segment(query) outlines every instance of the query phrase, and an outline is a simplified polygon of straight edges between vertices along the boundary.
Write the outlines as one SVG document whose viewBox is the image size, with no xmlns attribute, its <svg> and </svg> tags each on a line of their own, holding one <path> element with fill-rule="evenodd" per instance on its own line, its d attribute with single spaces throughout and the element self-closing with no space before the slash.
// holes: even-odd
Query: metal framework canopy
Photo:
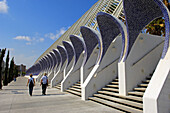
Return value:
<svg viewBox="0 0 170 113">
<path fill-rule="evenodd" d="M 58 45 L 62 45 L 62 41 L 64 40 L 66 41 L 70 41 L 69 37 L 71 36 L 69 35 L 75 35 L 79 36 L 81 35 L 80 31 L 80 27 L 83 26 L 89 27 L 96 30 L 99 30 L 98 27 L 96 16 L 98 12 L 105 12 L 115 16 L 122 20 L 124 20 L 123 8 L 123 4 L 122 0 L 98 0 L 83 16 L 79 19 L 57 40 L 38 58 L 35 63 L 44 56 L 48 53 L 54 49 L 56 49 L 57 44 Z"/>
</svg>

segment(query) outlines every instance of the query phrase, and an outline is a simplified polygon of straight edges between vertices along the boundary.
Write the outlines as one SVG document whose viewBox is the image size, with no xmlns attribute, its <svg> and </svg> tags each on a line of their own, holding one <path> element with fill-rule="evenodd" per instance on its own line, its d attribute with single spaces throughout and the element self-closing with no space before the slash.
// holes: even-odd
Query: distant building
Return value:
<svg viewBox="0 0 170 113">
<path fill-rule="evenodd" d="M 17 68 L 19 72 L 19 73 L 23 74 L 21 73 L 26 72 L 26 66 L 22 64 L 20 65 L 16 65 Z"/>
</svg>

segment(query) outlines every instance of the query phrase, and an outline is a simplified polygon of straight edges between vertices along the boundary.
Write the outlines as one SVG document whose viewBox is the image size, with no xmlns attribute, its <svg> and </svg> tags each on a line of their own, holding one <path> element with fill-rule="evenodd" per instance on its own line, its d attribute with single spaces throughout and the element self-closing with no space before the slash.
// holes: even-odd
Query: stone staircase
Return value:
<svg viewBox="0 0 170 113">
<path fill-rule="evenodd" d="M 78 83 L 73 84 L 71 87 L 66 90 L 65 91 L 72 94 L 79 96 L 81 96 L 81 91 L 80 82 L 76 82 Z"/>
<path fill-rule="evenodd" d="M 120 95 L 119 96 L 118 79 L 116 79 L 111 82 L 99 91 L 98 90 L 97 94 L 94 94 L 93 97 L 89 97 L 89 100 L 91 100 L 104 105 L 114 108 L 123 112 L 130 113 L 143 113 L 143 102 L 142 98 L 147 87 L 150 81 L 151 77 L 152 76 L 150 76 L 145 79 L 147 80 L 142 81 L 142 83 L 137 86 L 137 87 L 133 89 L 133 91 L 128 92 L 128 96 L 124 96 Z"/>
<path fill-rule="evenodd" d="M 61 83 L 59 83 L 55 86 L 53 87 L 56 88 L 60 90 L 61 90 Z"/>
</svg>

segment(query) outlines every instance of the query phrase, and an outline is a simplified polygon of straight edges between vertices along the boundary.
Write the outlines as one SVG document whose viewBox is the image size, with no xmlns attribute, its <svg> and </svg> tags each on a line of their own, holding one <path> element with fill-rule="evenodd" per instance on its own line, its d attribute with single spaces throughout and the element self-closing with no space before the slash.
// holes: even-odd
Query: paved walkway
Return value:
<svg viewBox="0 0 170 113">
<path fill-rule="evenodd" d="M 26 86 L 27 78 L 23 77 L 18 77 L 16 82 L 11 82 L 8 86 L 4 86 L 2 91 L 1 89 L 0 92 L 0 113 L 119 113 L 118 111 L 108 107 L 95 103 L 91 101 L 83 101 L 78 97 L 68 93 L 64 92 L 64 93 L 54 88 L 48 88 L 47 91 L 47 95 L 43 96 L 41 94 L 41 89 L 38 83 L 34 88 L 33 95 L 32 97 L 28 95 L 28 89 Z"/>
</svg>

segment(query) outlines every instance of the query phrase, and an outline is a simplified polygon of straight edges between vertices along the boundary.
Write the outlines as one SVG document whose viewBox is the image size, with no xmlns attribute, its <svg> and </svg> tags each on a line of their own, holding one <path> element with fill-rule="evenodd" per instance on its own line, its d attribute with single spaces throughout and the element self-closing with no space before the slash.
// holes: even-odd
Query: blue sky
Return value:
<svg viewBox="0 0 170 113">
<path fill-rule="evenodd" d="M 10 50 L 10 58 L 15 57 L 15 63 L 18 64 L 24 64 L 29 68 L 42 53 L 47 49 L 73 24 L 95 3 L 99 0 L 0 0 L 0 48 L 6 48 Z"/>
</svg>

